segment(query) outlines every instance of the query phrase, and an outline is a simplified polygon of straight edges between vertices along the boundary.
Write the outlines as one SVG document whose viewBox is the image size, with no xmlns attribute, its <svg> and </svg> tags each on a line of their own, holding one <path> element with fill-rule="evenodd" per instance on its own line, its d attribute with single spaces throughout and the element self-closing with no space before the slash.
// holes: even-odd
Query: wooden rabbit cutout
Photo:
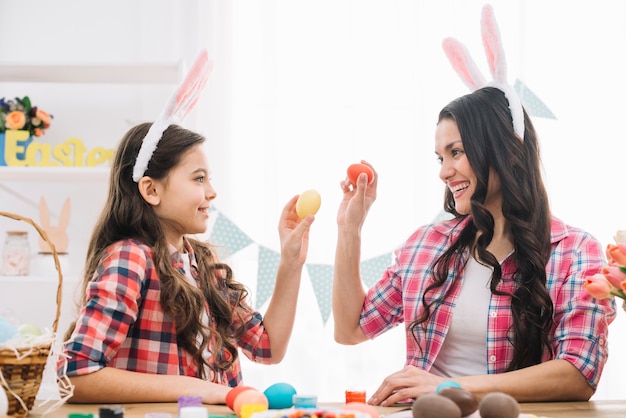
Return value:
<svg viewBox="0 0 626 418">
<path fill-rule="evenodd" d="M 66 199 L 62 207 L 59 217 L 57 225 L 52 225 L 50 213 L 48 206 L 44 198 L 41 196 L 39 206 L 40 224 L 47 234 L 49 239 L 54 245 L 58 253 L 66 253 L 69 245 L 69 237 L 67 232 L 67 228 L 69 224 L 70 216 L 71 212 L 70 207 L 70 198 Z M 39 243 L 40 253 L 50 253 L 50 249 L 48 245 L 44 240 L 40 238 Z"/>
</svg>

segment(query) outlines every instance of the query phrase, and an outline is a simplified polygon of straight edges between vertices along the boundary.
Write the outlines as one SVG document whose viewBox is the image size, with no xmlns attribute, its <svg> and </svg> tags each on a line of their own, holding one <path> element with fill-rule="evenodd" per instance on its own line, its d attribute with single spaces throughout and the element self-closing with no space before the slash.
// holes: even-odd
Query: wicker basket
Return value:
<svg viewBox="0 0 626 418">
<path fill-rule="evenodd" d="M 55 267 L 58 273 L 58 285 L 56 297 L 56 313 L 52 328 L 52 342 L 32 347 L 18 348 L 17 352 L 11 348 L 0 348 L 0 372 L 2 376 L 2 387 L 8 397 L 8 415 L 16 417 L 22 417 L 27 415 L 34 405 L 37 393 L 41 383 L 44 370 L 56 335 L 61 308 L 63 277 L 57 252 L 55 246 L 49 239 L 45 231 L 32 220 L 19 215 L 0 211 L 0 215 L 16 220 L 27 222 L 35 228 L 41 237 L 50 247 L 54 260 Z"/>
</svg>

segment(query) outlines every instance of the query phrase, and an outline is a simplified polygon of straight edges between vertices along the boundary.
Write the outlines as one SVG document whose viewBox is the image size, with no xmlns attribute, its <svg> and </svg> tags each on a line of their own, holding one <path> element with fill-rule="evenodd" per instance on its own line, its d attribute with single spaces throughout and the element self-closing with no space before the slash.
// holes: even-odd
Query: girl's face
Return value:
<svg viewBox="0 0 626 418">
<path fill-rule="evenodd" d="M 210 203 L 217 195 L 210 182 L 208 164 L 203 144 L 198 144 L 187 151 L 182 157 L 178 165 L 171 170 L 165 179 L 156 182 L 156 186 L 159 197 L 159 203 L 154 205 L 154 209 L 162 224 L 166 234 L 167 241 L 178 248 L 182 247 L 182 236 L 186 234 L 196 234 L 205 232 L 208 224 Z"/>
<path fill-rule="evenodd" d="M 461 136 L 455 121 L 451 119 L 443 119 L 438 123 L 435 135 L 435 152 L 441 164 L 439 176 L 450 190 L 454 198 L 456 211 L 462 215 L 470 214 L 470 200 L 476 189 L 477 181 L 475 174 L 465 154 Z M 491 170 L 489 179 L 487 196 L 485 204 L 494 215 L 501 209 L 501 198 L 499 177 Z"/>
</svg>

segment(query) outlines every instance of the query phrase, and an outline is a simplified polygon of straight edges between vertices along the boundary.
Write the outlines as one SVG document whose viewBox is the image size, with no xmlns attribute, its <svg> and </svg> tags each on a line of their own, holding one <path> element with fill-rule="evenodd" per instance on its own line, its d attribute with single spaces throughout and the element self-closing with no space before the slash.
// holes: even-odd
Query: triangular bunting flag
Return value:
<svg viewBox="0 0 626 418">
<path fill-rule="evenodd" d="M 361 277 L 363 281 L 368 288 L 372 286 L 382 275 L 386 267 L 388 267 L 392 259 L 392 253 L 387 253 L 380 256 L 363 261 L 360 263 Z"/>
<path fill-rule="evenodd" d="M 278 268 L 280 260 L 280 253 L 271 250 L 260 245 L 259 247 L 256 296 L 255 301 L 255 308 L 258 309 L 270 298 L 273 292 Z"/>
<path fill-rule="evenodd" d="M 331 312 L 332 286 L 334 269 L 334 265 L 314 264 L 307 264 L 307 268 L 313 287 L 324 324 L 326 324 Z"/>
<path fill-rule="evenodd" d="M 517 79 L 514 84 L 514 88 L 517 92 L 525 108 L 530 115 L 550 119 L 556 119 L 555 115 L 550 110 L 524 83 Z"/>
<path fill-rule="evenodd" d="M 220 254 L 220 258 L 225 259 L 249 245 L 253 242 L 243 231 L 220 212 L 218 212 L 218 216 L 212 229 L 208 240 L 213 243 L 219 250 L 223 250 Z"/>
</svg>

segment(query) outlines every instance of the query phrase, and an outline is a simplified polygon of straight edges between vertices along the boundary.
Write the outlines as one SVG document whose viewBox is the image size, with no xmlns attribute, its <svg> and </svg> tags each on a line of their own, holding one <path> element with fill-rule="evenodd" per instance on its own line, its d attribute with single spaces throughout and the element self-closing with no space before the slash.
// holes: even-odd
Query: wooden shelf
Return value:
<svg viewBox="0 0 626 418">
<path fill-rule="evenodd" d="M 178 84 L 182 77 L 182 63 L 146 64 L 79 64 L 75 65 L 69 64 L 36 64 L 4 63 L 0 62 L 0 82 L 78 83 L 109 84 Z"/>
<path fill-rule="evenodd" d="M 66 181 L 78 182 L 100 180 L 107 180 L 110 171 L 108 167 L 18 167 L 0 166 L 0 180 L 5 181 Z"/>
</svg>

